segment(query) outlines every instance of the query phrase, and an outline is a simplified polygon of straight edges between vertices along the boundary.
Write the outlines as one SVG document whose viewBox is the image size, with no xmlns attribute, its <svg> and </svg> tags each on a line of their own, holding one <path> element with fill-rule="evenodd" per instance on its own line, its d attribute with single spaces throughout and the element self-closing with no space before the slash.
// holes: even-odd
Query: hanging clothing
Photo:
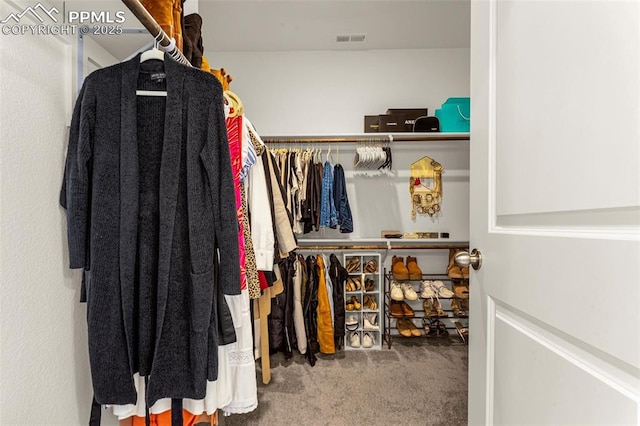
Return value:
<svg viewBox="0 0 640 426">
<path fill-rule="evenodd" d="M 303 301 L 304 289 L 303 284 L 306 280 L 305 264 L 296 258 L 294 261 L 294 269 L 295 273 L 293 283 L 293 289 L 294 295 L 293 299 L 294 307 L 293 314 L 294 326 L 296 334 L 297 343 L 297 347 L 300 353 L 304 355 L 307 351 L 307 338 L 305 328 L 303 305 Z"/>
<path fill-rule="evenodd" d="M 333 323 L 331 317 L 330 301 L 324 274 L 324 265 L 322 257 L 318 256 L 316 259 L 317 267 L 315 272 L 318 277 L 318 295 L 317 322 L 318 330 L 317 335 L 321 353 L 326 354 L 331 354 L 335 353 Z"/>
<path fill-rule="evenodd" d="M 272 155 L 266 149 L 263 154 L 263 162 L 265 166 L 265 175 L 268 171 L 270 177 L 267 178 L 267 183 L 271 185 L 271 198 L 275 216 L 274 222 L 275 226 L 280 253 L 285 254 L 290 252 L 296 249 L 297 245 L 291 226 L 291 220 L 285 204 L 284 192 L 276 176 L 276 170 Z M 281 254 L 276 253 L 277 257 Z"/>
<path fill-rule="evenodd" d="M 217 415 L 208 416 L 200 415 L 195 415 L 183 409 L 183 426 L 191 426 L 207 424 L 212 426 L 217 424 Z M 171 426 L 171 411 L 165 411 L 165 412 L 150 415 L 150 426 Z M 146 421 L 145 417 L 137 416 L 132 418 L 131 426 L 146 426 Z"/>
<path fill-rule="evenodd" d="M 293 356 L 293 348 L 297 346 L 293 322 L 293 274 L 294 272 L 292 260 L 289 258 L 284 259 L 277 265 L 276 269 L 280 271 L 281 278 L 284 286 L 284 291 L 272 298 L 271 303 L 271 313 L 268 318 L 269 338 L 269 345 L 270 353 L 283 352 L 287 360 Z"/>
<path fill-rule="evenodd" d="M 254 354 L 253 349 L 252 322 L 248 290 L 244 289 L 240 296 L 225 296 L 233 317 L 237 338 L 236 342 L 228 345 L 228 360 L 230 368 L 232 397 L 230 402 L 221 408 L 227 413 L 241 414 L 250 412 L 256 409 L 258 404 Z"/>
<path fill-rule="evenodd" d="M 315 190 L 317 199 L 313 200 L 315 204 L 313 207 L 315 213 L 314 220 L 315 220 L 314 225 L 316 231 L 319 231 L 321 227 L 321 213 L 322 197 L 323 175 L 323 165 L 320 163 L 315 163 L 315 174 L 316 172 L 315 181 L 316 188 Z"/>
<path fill-rule="evenodd" d="M 303 233 L 306 234 L 311 232 L 315 221 L 314 210 L 314 202 L 316 198 L 315 172 L 315 164 L 311 156 L 309 156 L 309 160 L 306 171 L 307 175 L 305 179 L 305 198 L 302 204 L 302 223 Z"/>
<path fill-rule="evenodd" d="M 321 227 L 328 227 L 334 229 L 337 227 L 337 219 L 333 194 L 333 167 L 327 160 L 324 165 L 322 182 L 320 224 Z"/>
<path fill-rule="evenodd" d="M 136 404 L 138 395 L 134 382 L 134 372 L 148 377 L 146 397 L 148 407 L 163 397 L 203 399 L 209 383 L 218 379 L 218 322 L 214 291 L 214 274 L 218 273 L 222 293 L 232 295 L 241 293 L 233 179 L 224 121 L 222 93 L 219 82 L 212 75 L 184 67 L 165 54 L 164 61 L 140 62 L 140 54 L 128 61 L 96 71 L 86 78 L 73 113 L 61 200 L 67 214 L 70 268 L 84 268 L 85 277 L 90 365 L 96 401 L 101 404 Z M 136 97 L 136 90 L 166 89 L 167 97 Z M 218 250 L 224 255 L 224 262 L 214 269 L 214 259 Z M 159 73 L 165 74 L 165 79 L 152 79 Z M 136 266 L 145 257 L 144 270 Z M 156 294 L 149 301 L 141 296 Z"/>
<path fill-rule="evenodd" d="M 262 157 L 258 156 L 256 160 L 256 165 L 249 172 L 248 181 L 248 204 L 250 213 L 251 225 L 251 235 L 256 261 L 256 266 L 259 271 L 269 271 L 273 270 L 275 244 L 275 240 L 273 222 L 271 212 L 271 207 L 265 207 L 271 205 L 267 188 L 265 173 Z"/>
<path fill-rule="evenodd" d="M 330 308 L 331 318 L 332 324 L 334 321 L 334 309 L 333 284 L 329 273 L 330 265 L 325 255 L 321 253 L 322 260 L 323 266 L 324 264 L 324 269 L 318 272 L 324 275 L 326 285 Z"/>
<path fill-rule="evenodd" d="M 244 127 L 242 115 L 226 118 L 226 123 L 235 191 L 236 213 L 239 229 L 237 238 L 240 249 L 239 255 L 241 294 L 226 297 L 233 320 L 237 337 L 237 341 L 227 346 L 227 352 L 231 373 L 231 381 L 232 401 L 223 408 L 225 412 L 234 413 L 245 413 L 254 410 L 257 406 L 257 386 L 255 374 L 255 362 L 253 356 L 252 323 L 250 312 L 249 290 L 248 277 L 255 277 L 255 287 L 252 291 L 259 291 L 259 282 L 254 263 L 248 266 L 254 270 L 248 271 L 247 259 L 251 259 L 252 252 L 248 253 L 245 243 L 248 230 L 248 223 L 243 206 L 244 196 L 243 186 L 241 182 L 242 158 L 242 132 Z M 247 243 L 252 244 L 249 237 Z"/>
<path fill-rule="evenodd" d="M 317 322 L 318 295 L 318 282 L 316 276 L 316 258 L 312 256 L 308 256 L 306 260 L 308 281 L 307 282 L 303 305 L 303 312 L 305 316 L 305 329 L 307 337 L 307 358 L 311 366 L 315 366 L 316 358 L 315 353 L 319 352 L 319 344 L 317 338 L 318 325 Z M 301 262 L 303 257 L 299 256 Z"/>
<path fill-rule="evenodd" d="M 330 254 L 330 262 L 329 275 L 333 284 L 334 320 L 334 340 L 336 345 L 336 349 L 340 349 L 343 345 L 345 333 L 345 311 L 344 288 L 345 281 L 348 277 L 348 271 L 343 267 L 335 254 Z"/>
<path fill-rule="evenodd" d="M 232 382 L 231 367 L 229 361 L 229 344 L 236 342 L 236 333 L 231 312 L 220 286 L 218 272 L 214 276 L 214 292 L 216 299 L 218 326 L 218 372 L 216 381 L 207 381 L 206 393 L 204 399 L 190 399 L 186 398 L 182 400 L 184 410 L 196 415 L 204 413 L 212 414 L 232 402 Z M 147 407 L 151 415 L 164 413 L 171 409 L 173 399 L 163 398 L 158 400 L 149 408 L 146 403 L 145 390 L 145 378 L 136 373 L 133 380 L 137 391 L 137 404 L 111 405 L 114 415 L 120 419 L 124 419 L 133 416 L 144 418 Z M 217 257 L 214 257 L 214 270 L 219 271 L 219 263 Z"/>
<path fill-rule="evenodd" d="M 334 168 L 333 193 L 335 206 L 337 215 L 337 222 L 341 233 L 349 233 L 353 232 L 353 221 L 348 199 L 347 195 L 345 175 L 343 167 L 338 163 Z"/>
<path fill-rule="evenodd" d="M 257 266 L 257 262 L 253 246 L 253 242 L 248 218 L 249 216 L 246 192 L 244 183 L 241 183 L 241 191 L 243 218 L 243 225 L 246 255 L 246 261 L 247 281 L 250 299 L 256 299 L 260 297 L 261 292 Z"/>
<path fill-rule="evenodd" d="M 235 208 L 239 230 L 237 236 L 239 252 L 240 276 L 240 285 L 242 290 L 247 289 L 246 254 L 245 250 L 244 227 L 241 190 L 240 185 L 240 174 L 242 167 L 242 157 L 241 134 L 243 126 L 242 120 L 242 116 L 226 117 L 226 124 L 233 177 L 235 201 Z"/>
</svg>

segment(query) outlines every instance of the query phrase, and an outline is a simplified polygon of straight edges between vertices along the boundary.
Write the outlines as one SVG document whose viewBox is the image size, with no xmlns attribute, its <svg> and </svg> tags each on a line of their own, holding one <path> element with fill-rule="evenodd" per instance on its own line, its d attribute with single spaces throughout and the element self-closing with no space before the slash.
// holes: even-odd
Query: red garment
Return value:
<svg viewBox="0 0 640 426">
<path fill-rule="evenodd" d="M 263 271 L 258 271 L 258 273 L 260 284 L 260 290 L 263 291 L 270 286 Z"/>
<path fill-rule="evenodd" d="M 246 257 L 244 234 L 243 214 L 240 181 L 240 172 L 242 168 L 242 116 L 230 117 L 226 119 L 227 134 L 229 145 L 235 191 L 236 205 L 236 209 L 239 227 L 238 240 L 240 267 L 241 290 L 247 290 Z"/>
</svg>

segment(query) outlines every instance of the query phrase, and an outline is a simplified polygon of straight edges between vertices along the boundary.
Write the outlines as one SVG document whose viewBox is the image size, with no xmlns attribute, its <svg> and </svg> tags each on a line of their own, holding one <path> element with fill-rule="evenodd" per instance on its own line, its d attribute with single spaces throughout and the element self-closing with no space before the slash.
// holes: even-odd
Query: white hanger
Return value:
<svg viewBox="0 0 640 426">
<path fill-rule="evenodd" d="M 152 48 L 142 53 L 140 59 L 141 63 L 146 61 L 155 59 L 157 60 L 164 61 L 164 52 L 158 48 L 159 43 L 163 33 L 159 33 L 154 39 L 154 44 Z"/>
<path fill-rule="evenodd" d="M 160 51 L 154 44 L 153 48 L 142 53 L 140 57 L 140 61 L 141 63 L 149 60 L 159 60 L 164 61 L 164 52 Z"/>
<path fill-rule="evenodd" d="M 151 49 L 146 51 L 141 54 L 140 59 L 140 63 L 150 60 L 157 60 L 164 61 L 164 52 L 158 49 L 159 40 L 162 36 L 162 33 L 159 33 L 155 38 L 154 46 Z M 157 91 L 141 90 L 137 90 L 135 95 L 139 96 L 167 97 L 167 91 Z"/>
</svg>

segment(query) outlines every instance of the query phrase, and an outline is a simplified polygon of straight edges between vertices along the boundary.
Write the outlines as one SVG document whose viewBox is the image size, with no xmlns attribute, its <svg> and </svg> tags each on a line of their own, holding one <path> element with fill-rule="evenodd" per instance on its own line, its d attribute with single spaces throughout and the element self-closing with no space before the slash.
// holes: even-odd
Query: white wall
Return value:
<svg viewBox="0 0 640 426">
<path fill-rule="evenodd" d="M 246 114 L 262 135 L 363 133 L 363 115 L 383 113 L 390 107 L 427 107 L 431 115 L 448 96 L 469 96 L 469 49 L 423 49 L 418 50 L 336 51 L 268 52 L 208 52 L 206 56 L 215 68 L 224 67 L 234 78 L 229 88 L 242 98 Z M 346 172 L 348 193 L 354 220 L 354 233 L 349 235 L 329 230 L 304 235 L 313 238 L 379 238 L 381 230 L 397 229 L 403 232 L 426 231 L 449 232 L 452 240 L 468 240 L 469 182 L 469 142 L 397 142 L 392 145 L 394 173 L 364 172 L 353 170 L 353 160 L 356 144 L 333 145 L 334 162 L 339 147 L 339 160 Z M 436 220 L 423 216 L 411 221 L 408 179 L 410 164 L 426 154 L 444 165 L 442 216 Z M 326 144 L 317 146 L 328 149 Z"/>
<path fill-rule="evenodd" d="M 76 91 L 75 76 L 75 38 L 48 36 L 0 36 L 0 76 L 0 214 L 1 229 L 0 250 L 0 330 L 1 336 L 0 359 L 0 425 L 87 425 L 92 392 L 87 351 L 86 313 L 85 305 L 79 303 L 80 275 L 69 270 L 66 243 L 66 219 L 58 201 L 62 177 L 70 116 Z M 2 1 L 0 5 L 0 17 L 16 11 L 13 4 Z"/>
<path fill-rule="evenodd" d="M 251 118 L 259 133 L 266 135 L 312 133 L 363 133 L 363 115 L 385 114 L 387 108 L 428 107 L 430 115 L 450 96 L 469 96 L 469 49 L 420 49 L 413 50 L 266 52 L 205 52 L 213 68 L 224 68 L 234 79 L 229 88 L 240 96 L 246 108 L 246 114 Z"/>
</svg>

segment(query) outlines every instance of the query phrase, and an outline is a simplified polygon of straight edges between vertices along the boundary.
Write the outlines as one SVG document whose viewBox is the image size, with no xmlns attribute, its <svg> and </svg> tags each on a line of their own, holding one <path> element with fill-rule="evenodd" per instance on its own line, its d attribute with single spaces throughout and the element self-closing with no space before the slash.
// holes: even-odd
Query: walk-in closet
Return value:
<svg viewBox="0 0 640 426">
<path fill-rule="evenodd" d="M 640 5 L 636 2 L 525 2 L 517 0 L 306 1 L 170 0 L 3 0 L 0 4 L 0 105 L 1 333 L 0 425 L 178 426 L 299 425 L 636 424 L 640 414 L 639 268 L 640 156 L 637 142 L 640 107 Z"/>
</svg>

